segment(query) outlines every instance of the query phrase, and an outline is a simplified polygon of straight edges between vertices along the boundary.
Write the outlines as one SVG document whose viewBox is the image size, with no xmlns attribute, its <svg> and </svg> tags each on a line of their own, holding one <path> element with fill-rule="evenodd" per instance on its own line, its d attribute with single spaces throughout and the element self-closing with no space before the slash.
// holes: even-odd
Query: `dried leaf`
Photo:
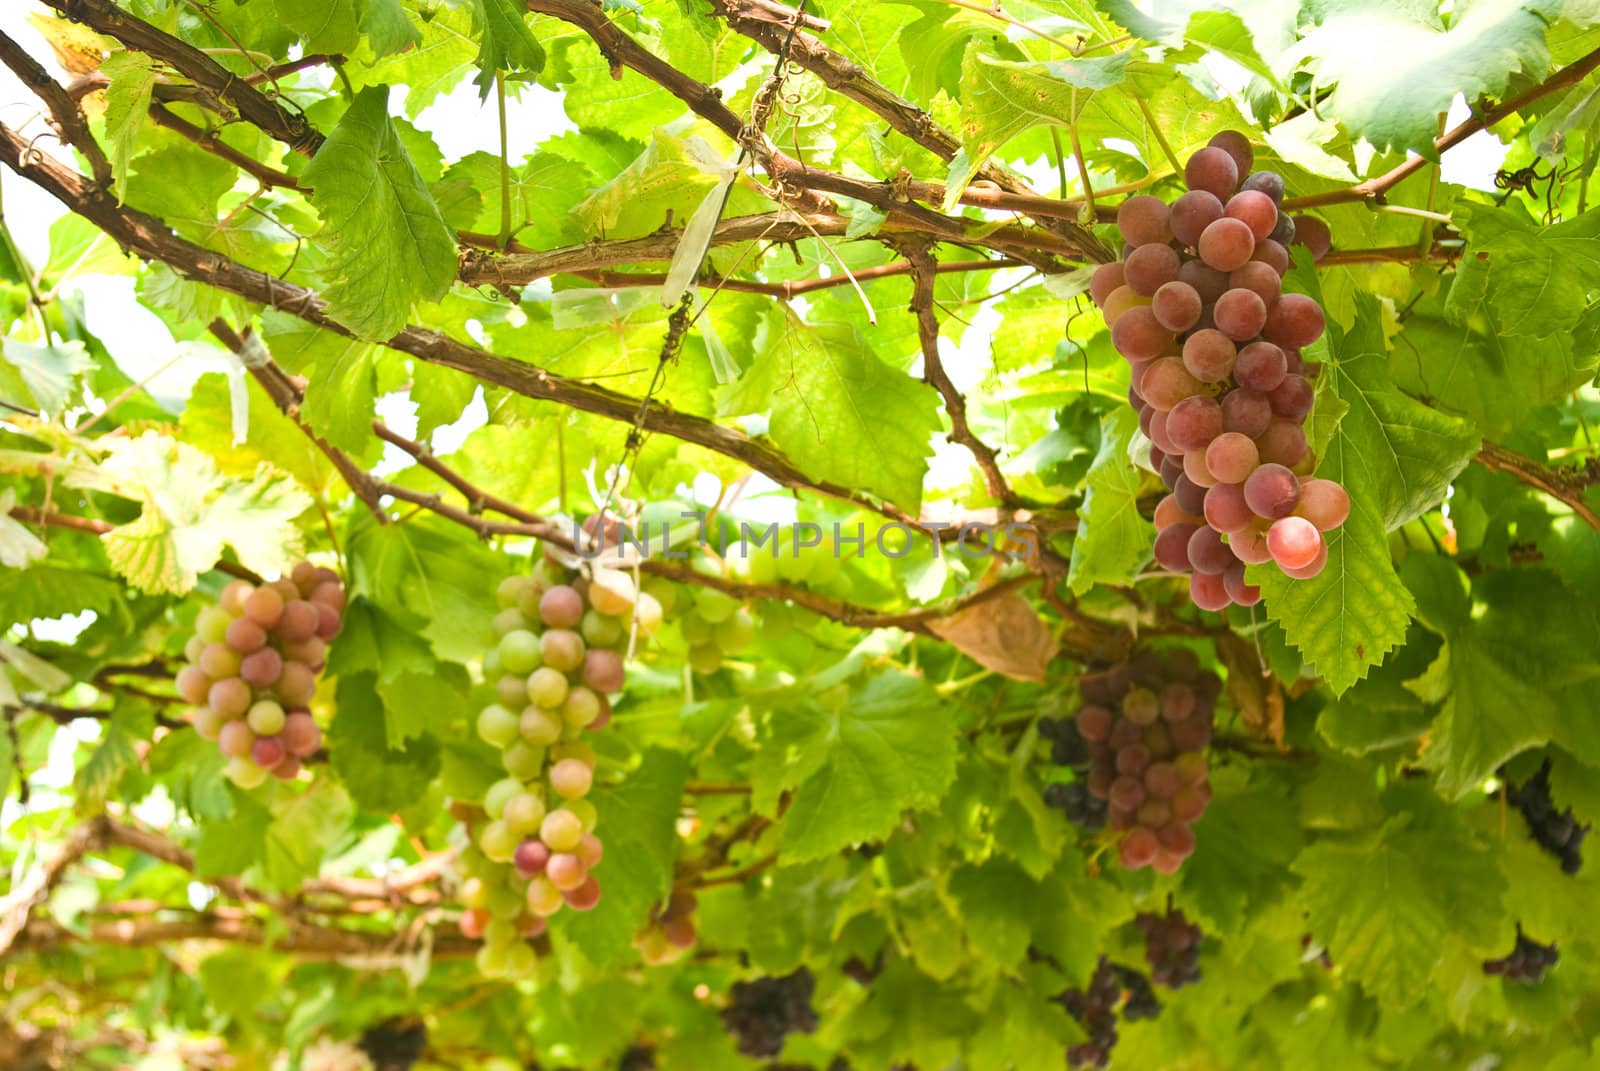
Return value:
<svg viewBox="0 0 1600 1071">
<path fill-rule="evenodd" d="M 1030 603 L 1019 594 L 1010 593 L 972 606 L 947 617 L 929 622 L 930 630 L 985 667 L 1012 678 L 1025 681 L 1044 682 L 1047 665 L 1057 652 L 1057 641 Z"/>
</svg>

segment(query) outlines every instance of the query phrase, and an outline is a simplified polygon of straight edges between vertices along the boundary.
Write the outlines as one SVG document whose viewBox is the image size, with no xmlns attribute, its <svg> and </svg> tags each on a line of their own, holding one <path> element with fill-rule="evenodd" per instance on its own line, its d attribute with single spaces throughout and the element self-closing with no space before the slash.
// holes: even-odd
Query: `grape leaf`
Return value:
<svg viewBox="0 0 1600 1071">
<path fill-rule="evenodd" d="M 441 658 L 462 663 L 474 660 L 495 641 L 491 620 L 498 608 L 493 587 L 482 578 L 503 573 L 503 559 L 459 528 L 416 521 L 403 525 L 378 525 L 362 521 L 350 540 L 351 594 L 364 595 L 395 620 L 412 626 L 417 634 L 426 638 Z M 395 671 L 385 664 L 381 674 L 390 681 Z"/>
<path fill-rule="evenodd" d="M 1015 864 L 1005 860 L 991 860 L 981 866 L 969 866 L 956 871 L 950 878 L 949 891 L 960 907 L 960 915 L 973 949 L 1005 968 L 1015 967 L 1025 954 L 1032 935 L 1032 912 L 1018 909 L 1043 902 L 1041 886 Z"/>
<path fill-rule="evenodd" d="M 1251 910 L 1265 902 L 1284 879 L 1283 869 L 1301 848 L 1303 836 L 1293 810 L 1273 804 L 1284 797 L 1285 785 L 1265 778 L 1246 779 L 1218 770 L 1214 777 L 1214 798 L 1194 830 L 1197 847 L 1180 874 L 1184 901 L 1223 932 L 1236 931 Z"/>
<path fill-rule="evenodd" d="M 223 786 L 230 798 L 231 815 L 225 819 L 202 822 L 195 850 L 195 874 L 199 878 L 243 874 L 259 862 L 265 836 L 272 821 L 271 812 L 257 800 L 237 789 Z"/>
<path fill-rule="evenodd" d="M 725 394 L 723 409 L 729 415 L 771 410 L 770 433 L 775 442 L 809 475 L 869 491 L 913 513 L 919 509 L 930 447 L 928 438 L 939 428 L 938 397 L 933 389 L 884 364 L 849 326 L 807 326 L 790 314 L 783 330 L 776 331 L 750 371 Z"/>
<path fill-rule="evenodd" d="M 407 742 L 425 734 L 430 727 L 443 725 L 452 713 L 464 707 L 469 684 L 465 670 L 451 662 L 438 665 L 433 673 L 403 672 L 379 681 L 377 691 L 383 702 L 386 746 L 394 750 L 404 749 Z"/>
<path fill-rule="evenodd" d="M 155 64 L 142 53 L 125 50 L 111 54 L 101 66 L 101 73 L 110 80 L 106 90 L 106 108 L 104 120 L 116 189 L 120 191 L 126 186 L 129 165 L 140 144 L 145 128 L 152 92 L 157 79 Z"/>
<path fill-rule="evenodd" d="M 305 170 L 305 181 L 312 189 L 311 201 L 325 224 L 321 236 L 329 253 L 321 274 L 329 315 L 364 339 L 386 339 L 407 322 L 413 302 L 442 298 L 456 275 L 455 240 L 388 118 L 386 89 L 376 86 L 362 90 Z"/>
<path fill-rule="evenodd" d="M 319 778 L 303 793 L 287 798 L 272 808 L 272 817 L 263 836 L 265 851 L 263 873 L 268 885 L 281 890 L 292 889 L 308 878 L 316 876 L 325 855 L 350 824 L 354 813 L 350 797 L 330 778 Z"/>
<path fill-rule="evenodd" d="M 371 433 L 377 393 L 376 373 L 379 356 L 377 347 L 363 341 L 318 328 L 300 319 L 274 310 L 263 317 L 263 338 L 271 353 L 286 369 L 309 378 L 300 412 L 301 419 L 330 443 L 343 449 L 361 464 L 375 461 L 382 446 Z"/>
<path fill-rule="evenodd" d="M 440 769 L 439 745 L 433 737 L 424 733 L 415 711 L 389 704 L 390 692 L 381 699 L 375 676 L 364 673 L 340 677 L 337 690 L 338 712 L 330 729 L 332 765 L 357 807 L 382 813 L 400 810 L 423 798 Z M 405 742 L 401 747 L 396 744 L 397 737 Z"/>
<path fill-rule="evenodd" d="M 358 39 L 358 16 L 356 0 L 274 0 L 278 15 L 284 25 L 301 37 L 307 52 L 321 52 L 348 54 L 353 51 Z"/>
<path fill-rule="evenodd" d="M 78 375 L 93 368 L 95 362 L 87 355 L 83 342 L 73 340 L 37 346 L 7 335 L 0 343 L 0 391 L 19 394 L 18 402 L 32 402 L 46 417 L 56 417 L 69 404 L 73 387 Z M 16 390 L 20 384 L 25 393 Z"/>
<path fill-rule="evenodd" d="M 421 45 L 423 38 L 399 0 L 362 0 L 360 31 L 366 35 L 374 55 L 381 57 L 403 52 Z"/>
<path fill-rule="evenodd" d="M 88 610 L 104 615 L 119 604 L 122 590 L 116 582 L 101 576 L 60 566 L 47 561 L 25 570 L 0 569 L 0 632 L 14 624 L 37 618 L 52 618 Z"/>
<path fill-rule="evenodd" d="M 1128 461 L 1128 450 L 1139 425 L 1131 409 L 1119 407 L 1102 417 L 1100 448 L 1088 472 L 1084 501 L 1079 511 L 1080 525 L 1073 542 L 1069 571 L 1071 591 L 1081 596 L 1097 583 L 1125 584 L 1130 581 L 1140 566 L 1148 560 L 1154 537 L 1151 524 L 1141 515 L 1137 506 L 1142 473 Z"/>
<path fill-rule="evenodd" d="M 474 0 L 477 27 L 481 34 L 480 52 L 476 60 L 481 72 L 474 81 L 480 91 L 480 98 L 487 97 L 497 71 L 537 74 L 544 69 L 545 52 L 527 25 L 525 5 L 512 0 Z"/>
</svg>

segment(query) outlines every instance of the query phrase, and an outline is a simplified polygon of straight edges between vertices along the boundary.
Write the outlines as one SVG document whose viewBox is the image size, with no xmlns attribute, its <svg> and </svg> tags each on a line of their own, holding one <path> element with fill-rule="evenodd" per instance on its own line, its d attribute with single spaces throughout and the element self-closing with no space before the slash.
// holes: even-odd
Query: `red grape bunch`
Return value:
<svg viewBox="0 0 1600 1071">
<path fill-rule="evenodd" d="M 697 941 L 697 931 L 693 917 L 698 904 L 694 893 L 687 889 L 674 889 L 668 900 L 652 908 L 647 925 L 636 934 L 633 940 L 634 946 L 646 963 L 653 966 L 671 962 L 681 957 Z"/>
<path fill-rule="evenodd" d="M 1286 245 L 1299 241 L 1319 256 L 1327 251 L 1327 227 L 1312 217 L 1290 217 L 1281 210 L 1284 181 L 1273 171 L 1250 172 L 1254 154 L 1244 135 L 1227 130 L 1189 159 L 1184 176 L 1188 190 L 1169 205 L 1150 194 L 1131 197 L 1119 207 L 1117 225 L 1126 242 L 1124 259 L 1097 268 L 1091 283 L 1091 296 L 1101 308 L 1115 347 L 1133 366 L 1129 397 L 1152 444 L 1149 460 L 1171 492 L 1156 508 L 1155 560 L 1166 570 L 1190 574 L 1191 597 L 1205 611 L 1259 602 L 1260 589 L 1245 582 L 1245 565 L 1274 561 L 1290 578 L 1307 579 L 1320 573 L 1328 558 L 1323 534 L 1340 526 L 1349 514 L 1349 497 L 1336 481 L 1312 478 L 1315 460 L 1302 427 L 1313 406 L 1313 388 L 1300 352 L 1324 333 L 1324 310 L 1309 296 L 1281 291 L 1290 262 Z"/>
<path fill-rule="evenodd" d="M 1219 677 L 1202 669 L 1190 652 L 1174 651 L 1166 655 L 1146 651 L 1125 665 L 1079 678 L 1083 703 L 1074 720 L 1077 733 L 1088 744 L 1089 762 L 1084 787 L 1089 796 L 1108 802 L 1107 825 L 1121 834 L 1118 859 L 1127 870 L 1151 866 L 1160 874 L 1174 874 L 1196 846 L 1190 825 L 1201 817 L 1211 798 L 1205 749 L 1211 739 L 1214 705 L 1222 687 Z"/>
<path fill-rule="evenodd" d="M 1177 990 L 1200 980 L 1199 947 L 1204 935 L 1199 927 L 1187 919 L 1181 910 L 1169 909 L 1166 914 L 1140 913 L 1134 920 L 1135 926 L 1144 934 L 1146 960 L 1151 969 L 1151 979 L 1154 983 Z"/>
<path fill-rule="evenodd" d="M 1086 989 L 1070 988 L 1054 998 L 1088 1033 L 1088 1040 L 1069 1047 L 1066 1054 L 1068 1068 L 1107 1068 L 1118 1039 L 1117 1023 L 1119 1004 L 1122 1018 L 1130 1022 L 1158 1017 L 1162 1007 L 1148 980 L 1136 970 L 1111 962 L 1102 955 Z"/>
<path fill-rule="evenodd" d="M 202 738 L 216 742 L 227 759 L 226 775 L 245 790 L 261 785 L 270 774 L 287 781 L 297 777 L 303 760 L 319 750 L 323 736 L 309 709 L 329 643 L 340 630 L 346 595 L 334 571 L 300 561 L 286 577 L 258 586 L 234 579 L 223 589 L 217 605 L 205 607 L 196 617 L 196 631 L 185 649 L 188 664 L 176 675 L 179 696 L 192 707 L 188 718 Z"/>
<path fill-rule="evenodd" d="M 506 777 L 489 786 L 481 801 L 486 821 L 471 827 L 477 849 L 464 854 L 461 929 L 468 936 L 484 938 L 478 965 L 485 975 L 524 975 L 533 965 L 527 939 L 543 933 L 547 919 L 565 906 L 584 912 L 598 905 L 602 890 L 594 872 L 604 852 L 595 831 L 597 811 L 587 798 L 593 785 L 597 755 L 581 737 L 610 723 L 610 696 L 620 691 L 626 678 L 624 659 L 633 635 L 648 636 L 661 624 L 661 607 L 649 593 L 638 592 L 629 573 L 596 567 L 588 578 L 570 579 L 551 561 L 541 560 L 531 576 L 509 576 L 497 589 L 500 611 L 493 620 L 499 643 L 483 657 L 484 676 L 496 698 L 482 709 L 475 724 L 480 738 L 499 750 Z"/>
</svg>

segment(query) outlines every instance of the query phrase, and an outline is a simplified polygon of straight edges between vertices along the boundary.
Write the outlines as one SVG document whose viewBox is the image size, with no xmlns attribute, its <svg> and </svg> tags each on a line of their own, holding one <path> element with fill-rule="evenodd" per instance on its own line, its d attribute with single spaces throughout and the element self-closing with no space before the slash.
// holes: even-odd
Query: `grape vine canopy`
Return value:
<svg viewBox="0 0 1600 1071">
<path fill-rule="evenodd" d="M 27 0 L 0 15 L 0 860 L 0 1068 L 591 1069 L 1495 1068 L 1564 1071 L 1600 1066 L 1600 879 L 1583 841 L 1600 809 L 1600 206 L 1600 8 L 1577 0 L 1398 4 L 1157 0 Z"/>
</svg>

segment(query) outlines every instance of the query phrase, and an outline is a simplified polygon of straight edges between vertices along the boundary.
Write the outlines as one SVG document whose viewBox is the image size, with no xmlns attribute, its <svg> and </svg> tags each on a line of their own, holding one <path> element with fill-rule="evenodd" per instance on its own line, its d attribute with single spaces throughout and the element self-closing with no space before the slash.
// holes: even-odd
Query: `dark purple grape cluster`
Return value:
<svg viewBox="0 0 1600 1071">
<path fill-rule="evenodd" d="M 656 1050 L 652 1047 L 640 1044 L 634 1044 L 624 1051 L 618 1062 L 618 1071 L 656 1071 L 657 1067 Z"/>
<path fill-rule="evenodd" d="M 1050 742 L 1051 762 L 1074 771 L 1076 780 L 1050 783 L 1044 788 L 1043 797 L 1046 804 L 1063 812 L 1068 821 L 1090 832 L 1097 832 L 1105 827 L 1109 813 L 1109 805 L 1106 799 L 1090 794 L 1086 784 L 1091 758 L 1090 744 L 1079 734 L 1074 719 L 1044 717 L 1039 719 L 1038 728 L 1040 735 Z"/>
<path fill-rule="evenodd" d="M 1536 774 L 1519 787 L 1506 782 L 1507 798 L 1524 816 L 1534 840 L 1546 851 L 1558 858 L 1563 872 L 1570 875 L 1578 873 L 1582 865 L 1581 847 L 1590 826 L 1577 821 L 1571 808 L 1557 812 L 1550 793 L 1549 776 L 1550 767 L 1547 759 Z"/>
<path fill-rule="evenodd" d="M 244 580 L 233 580 L 222 590 L 218 603 L 201 610 L 196 619 L 196 632 L 185 649 L 187 664 L 177 673 L 176 688 L 181 698 L 192 706 L 188 718 L 202 738 L 215 742 L 227 758 L 226 775 L 241 788 L 255 788 L 272 775 L 288 781 L 298 776 L 302 761 L 321 748 L 322 734 L 309 709 L 330 641 L 340 632 L 346 596 L 342 583 L 332 570 L 301 561 L 283 578 L 256 586 Z"/>
<path fill-rule="evenodd" d="M 1168 653 L 1146 651 L 1119 667 L 1083 675 L 1078 682 L 1083 703 L 1074 720 L 1075 733 L 1087 743 L 1088 757 L 1083 793 L 1106 804 L 1106 824 L 1123 834 L 1118 847 L 1118 859 L 1127 870 L 1151 866 L 1160 874 L 1174 874 L 1196 847 L 1191 825 L 1200 818 L 1212 798 L 1205 750 L 1211 739 L 1215 703 L 1222 688 L 1218 676 L 1203 669 L 1192 653 L 1176 649 Z"/>
<path fill-rule="evenodd" d="M 1088 1040 L 1069 1047 L 1066 1056 L 1070 1068 L 1104 1068 L 1109 1066 L 1111 1053 L 1118 1039 L 1117 1025 L 1119 1005 L 1122 1018 L 1131 1021 L 1155 1018 L 1162 1007 L 1147 979 L 1134 969 L 1112 963 L 1102 955 L 1086 989 L 1072 988 L 1061 993 L 1055 1000 L 1090 1034 Z"/>
<path fill-rule="evenodd" d="M 771 1058 L 780 1052 L 789 1033 L 813 1033 L 819 1022 L 811 1003 L 816 981 L 808 968 L 802 967 L 781 978 L 767 977 L 735 984 L 731 989 L 729 1005 L 720 1012 L 725 1028 L 737 1038 L 737 1049 L 743 1055 L 755 1058 Z"/>
<path fill-rule="evenodd" d="M 1506 957 L 1485 961 L 1483 968 L 1485 973 L 1492 976 L 1501 976 L 1507 980 L 1531 985 L 1542 981 L 1547 971 L 1555 966 L 1560 958 L 1556 945 L 1543 945 L 1527 937 L 1518 925 L 1515 947 Z"/>
<path fill-rule="evenodd" d="M 1200 980 L 1199 946 L 1204 936 L 1199 927 L 1188 920 L 1181 910 L 1170 909 L 1163 915 L 1143 912 L 1135 918 L 1135 925 L 1144 934 L 1146 962 L 1150 965 L 1152 982 L 1177 990 Z"/>
<path fill-rule="evenodd" d="M 1319 574 L 1328 559 L 1323 533 L 1342 525 L 1351 507 L 1345 490 L 1335 481 L 1310 478 L 1316 463 L 1302 426 L 1311 413 L 1314 391 L 1300 352 L 1324 333 L 1324 310 L 1307 295 L 1281 292 L 1290 242 L 1302 242 L 1318 257 L 1327 251 L 1327 227 L 1309 217 L 1291 217 L 1283 212 L 1284 181 L 1273 171 L 1252 172 L 1253 150 L 1243 134 L 1225 130 L 1188 160 L 1184 178 L 1189 189 L 1170 205 L 1151 195 L 1131 196 L 1118 209 L 1117 224 L 1126 243 L 1124 259 L 1097 268 L 1090 286 L 1119 351 L 1133 367 L 1129 398 L 1151 443 L 1150 462 L 1171 492 L 1157 507 L 1155 557 L 1162 568 L 1190 575 L 1191 598 L 1204 610 L 1221 610 L 1230 604 L 1255 605 L 1261 592 L 1244 580 L 1245 565 L 1274 561 L 1287 575 L 1301 580 Z"/>
</svg>

